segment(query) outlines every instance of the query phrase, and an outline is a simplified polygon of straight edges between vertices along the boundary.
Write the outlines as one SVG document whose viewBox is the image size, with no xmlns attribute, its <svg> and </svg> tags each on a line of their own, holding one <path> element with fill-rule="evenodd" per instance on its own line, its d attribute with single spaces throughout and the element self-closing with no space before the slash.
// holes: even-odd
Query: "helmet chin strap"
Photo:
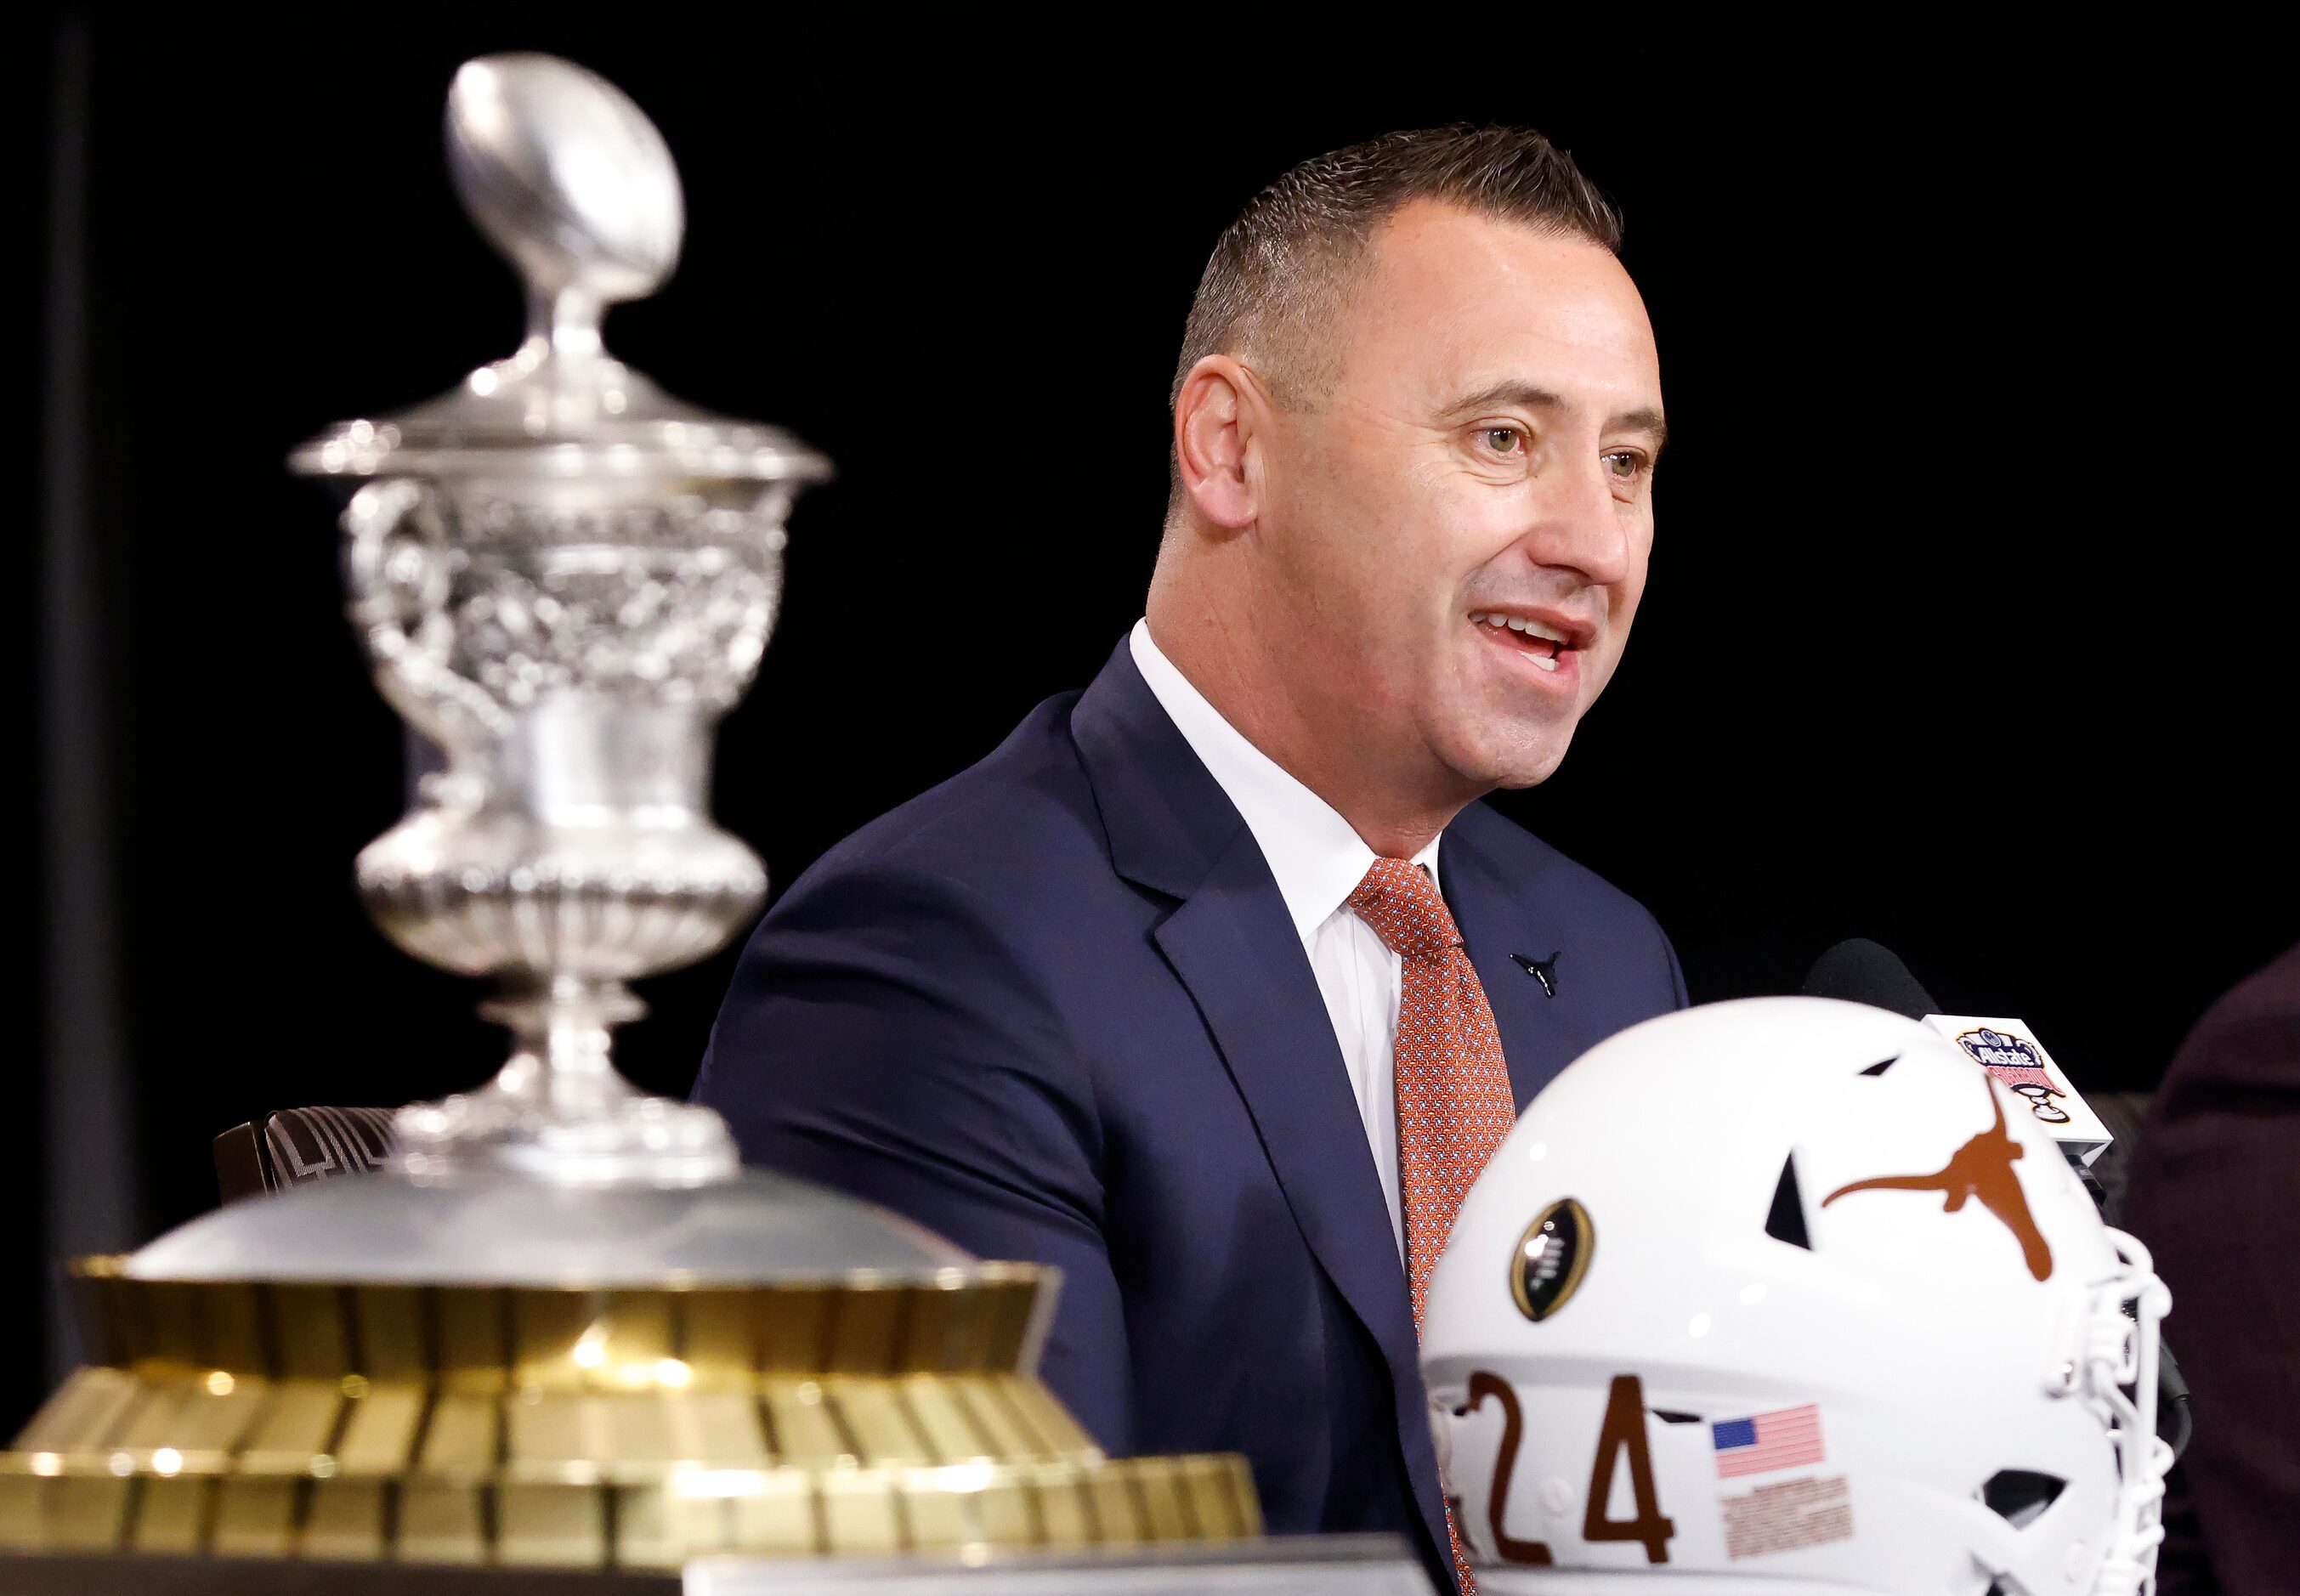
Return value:
<svg viewBox="0 0 2300 1596">
<path fill-rule="evenodd" d="M 2138 1239 L 2112 1227 L 2106 1233 L 2120 1255 L 2121 1268 L 2100 1284 L 2081 1354 L 2082 1367 L 2078 1386 L 2085 1399 L 2106 1410 L 2121 1470 L 2116 1516 L 2092 1596 L 2153 1596 L 2154 1552 L 2165 1535 L 2161 1518 L 2165 1475 L 2173 1461 L 2173 1449 L 2157 1435 L 2159 1323 L 2171 1308 L 2171 1293 L 2154 1272 L 2150 1251 Z"/>
</svg>

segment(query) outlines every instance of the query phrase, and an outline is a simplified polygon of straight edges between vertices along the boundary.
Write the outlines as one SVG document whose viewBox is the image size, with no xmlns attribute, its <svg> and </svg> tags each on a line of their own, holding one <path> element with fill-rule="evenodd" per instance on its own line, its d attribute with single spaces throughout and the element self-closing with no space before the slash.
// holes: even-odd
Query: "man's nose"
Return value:
<svg viewBox="0 0 2300 1596">
<path fill-rule="evenodd" d="M 1526 536 L 1527 556 L 1538 565 L 1576 570 L 1589 586 L 1614 586 L 1628 579 L 1631 567 L 1631 526 L 1626 505 L 1615 498 L 1604 460 L 1599 458 L 1555 473 L 1538 507 L 1539 520 Z"/>
</svg>

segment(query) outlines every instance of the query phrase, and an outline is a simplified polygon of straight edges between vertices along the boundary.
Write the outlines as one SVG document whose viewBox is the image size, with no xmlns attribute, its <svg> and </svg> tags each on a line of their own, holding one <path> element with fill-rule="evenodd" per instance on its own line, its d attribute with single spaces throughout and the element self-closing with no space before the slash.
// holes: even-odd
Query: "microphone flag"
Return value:
<svg viewBox="0 0 2300 1596">
<path fill-rule="evenodd" d="M 2022 1020 L 2010 1018 L 1927 1014 L 1922 1022 L 1954 1043 L 2028 1105 L 2029 1110 L 2070 1155 L 2089 1167 L 2109 1145 L 2113 1135 L 2080 1096 Z"/>
</svg>

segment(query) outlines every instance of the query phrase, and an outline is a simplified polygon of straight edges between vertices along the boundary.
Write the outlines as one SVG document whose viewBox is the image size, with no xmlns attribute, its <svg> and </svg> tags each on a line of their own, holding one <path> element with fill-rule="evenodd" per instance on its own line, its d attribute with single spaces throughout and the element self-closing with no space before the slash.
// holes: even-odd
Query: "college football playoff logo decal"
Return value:
<svg viewBox="0 0 2300 1596">
<path fill-rule="evenodd" d="M 1511 1262 L 1510 1284 L 1517 1307 L 1530 1321 L 1540 1322 L 1557 1311 L 1576 1293 L 1588 1270 L 1595 1248 L 1594 1226 L 1588 1212 L 1579 1201 L 1568 1196 L 1552 1203 L 1538 1216 L 1521 1238 Z"/>
</svg>

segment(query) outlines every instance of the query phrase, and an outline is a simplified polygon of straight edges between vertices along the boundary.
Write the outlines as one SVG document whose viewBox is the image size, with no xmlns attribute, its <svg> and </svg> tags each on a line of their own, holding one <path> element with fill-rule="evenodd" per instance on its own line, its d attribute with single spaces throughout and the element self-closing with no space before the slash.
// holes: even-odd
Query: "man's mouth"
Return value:
<svg viewBox="0 0 2300 1596">
<path fill-rule="evenodd" d="M 1558 670 L 1561 658 L 1583 644 L 1563 628 L 1530 617 L 1490 611 L 1471 611 L 1469 618 L 1472 623 L 1510 636 L 1501 639 L 1515 646 L 1536 668 L 1551 672 Z"/>
</svg>

